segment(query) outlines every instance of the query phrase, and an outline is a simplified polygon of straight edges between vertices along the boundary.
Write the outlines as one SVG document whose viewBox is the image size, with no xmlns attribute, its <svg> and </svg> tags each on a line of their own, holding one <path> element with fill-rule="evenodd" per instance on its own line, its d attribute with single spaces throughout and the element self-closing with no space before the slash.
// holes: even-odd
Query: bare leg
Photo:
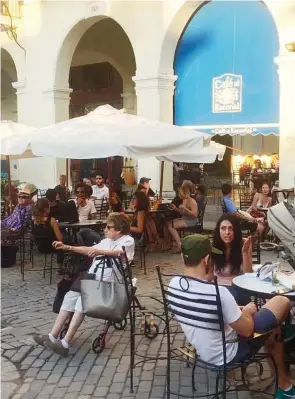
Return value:
<svg viewBox="0 0 295 399">
<path fill-rule="evenodd" d="M 284 360 L 284 346 L 283 342 L 277 340 L 280 333 L 280 329 L 278 329 L 274 331 L 274 332 L 270 337 L 266 343 L 265 347 L 266 351 L 272 355 L 278 370 L 278 386 L 282 389 L 287 389 L 290 387 L 291 383 L 286 370 Z"/>
<path fill-rule="evenodd" d="M 84 313 L 76 311 L 75 311 L 74 315 L 72 319 L 67 333 L 64 339 L 67 343 L 71 343 L 79 327 L 82 323 L 84 319 Z"/>
<path fill-rule="evenodd" d="M 291 304 L 288 298 L 287 298 L 283 296 L 277 296 L 267 301 L 267 303 L 262 307 L 268 309 L 273 313 L 276 318 L 278 322 L 278 324 L 281 324 L 287 317 L 291 308 Z"/>
<path fill-rule="evenodd" d="M 168 228 L 169 232 L 177 246 L 177 250 L 180 250 L 181 246 L 181 241 L 178 233 L 177 230 L 185 227 L 184 222 L 182 219 L 176 219 L 173 221 L 173 225 L 172 223 L 169 223 Z"/>
<path fill-rule="evenodd" d="M 285 389 L 289 388 L 291 384 L 289 377 L 288 377 L 284 362 L 284 346 L 283 342 L 277 340 L 280 333 L 280 329 L 275 330 L 266 343 L 266 348 L 268 352 L 272 354 L 278 370 L 278 384 L 280 388 Z M 288 298 L 281 296 L 276 296 L 268 301 L 263 307 L 269 309 L 273 313 L 277 320 L 279 324 L 283 322 L 286 318 L 290 310 L 291 304 Z"/>
<path fill-rule="evenodd" d="M 71 313 L 71 312 L 63 310 L 62 309 L 59 313 L 59 314 L 51 331 L 52 336 L 56 338 L 58 338 L 59 335 L 66 321 L 69 317 Z"/>
</svg>

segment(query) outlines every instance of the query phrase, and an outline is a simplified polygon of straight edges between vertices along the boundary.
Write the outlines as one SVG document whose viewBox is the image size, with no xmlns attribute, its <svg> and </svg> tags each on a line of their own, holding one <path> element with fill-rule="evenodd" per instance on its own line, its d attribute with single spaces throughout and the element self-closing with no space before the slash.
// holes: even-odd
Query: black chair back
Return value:
<svg viewBox="0 0 295 399">
<path fill-rule="evenodd" d="M 162 274 L 159 266 L 156 267 L 163 299 L 165 317 L 166 319 L 167 339 L 169 342 L 170 336 L 169 327 L 172 316 L 177 322 L 184 326 L 188 326 L 208 331 L 214 331 L 219 332 L 223 343 L 223 355 L 224 365 L 226 365 L 226 348 L 224 324 L 219 289 L 216 276 L 213 283 L 182 275 Z M 166 282 L 168 278 L 172 281 Z M 194 285 L 198 287 L 195 289 Z"/>
<path fill-rule="evenodd" d="M 220 204 L 224 215 L 225 213 L 226 215 L 227 211 L 226 206 L 223 198 L 221 196 L 220 199 Z"/>
<path fill-rule="evenodd" d="M 250 207 L 252 204 L 253 199 L 251 195 L 240 195 L 240 210 L 247 211 Z"/>
<path fill-rule="evenodd" d="M 97 214 L 97 219 L 100 220 L 104 220 L 107 218 L 108 214 L 109 207 L 109 203 L 107 199 L 96 199 L 94 202 Z"/>
</svg>

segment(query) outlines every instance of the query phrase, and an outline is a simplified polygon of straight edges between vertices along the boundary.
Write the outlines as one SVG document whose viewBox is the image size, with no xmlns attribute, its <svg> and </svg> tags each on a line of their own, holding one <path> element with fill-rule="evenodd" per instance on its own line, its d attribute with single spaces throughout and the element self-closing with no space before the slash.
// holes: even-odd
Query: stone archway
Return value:
<svg viewBox="0 0 295 399">
<path fill-rule="evenodd" d="M 57 61 L 55 79 L 55 87 L 67 88 L 71 89 L 70 98 L 70 104 L 68 113 L 63 119 L 84 115 L 98 106 L 105 104 L 109 104 L 119 109 L 125 107 L 128 112 L 135 113 L 135 93 L 132 78 L 135 74 L 136 68 L 135 58 L 132 46 L 126 33 L 114 19 L 100 16 L 79 22 L 69 33 L 63 43 Z M 99 149 L 96 160 L 73 161 L 71 167 L 78 172 L 72 174 L 76 181 L 84 177 L 88 177 L 95 174 L 98 170 L 106 176 L 108 168 L 107 162 L 99 160 Z M 124 159 L 117 157 L 113 161 L 113 180 L 119 184 Z"/>
<path fill-rule="evenodd" d="M 1 51 L 1 120 L 11 120 L 16 122 L 18 120 L 17 109 L 17 96 L 12 84 L 17 81 L 17 73 L 16 66 L 12 57 L 8 51 L 2 48 Z"/>
</svg>

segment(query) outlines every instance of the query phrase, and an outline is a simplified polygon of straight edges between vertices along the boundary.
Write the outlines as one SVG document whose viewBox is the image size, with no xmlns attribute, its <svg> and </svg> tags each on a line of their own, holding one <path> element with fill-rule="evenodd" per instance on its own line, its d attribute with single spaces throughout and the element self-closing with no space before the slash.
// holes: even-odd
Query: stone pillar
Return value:
<svg viewBox="0 0 295 399">
<path fill-rule="evenodd" d="M 14 82 L 13 87 L 17 90 L 18 102 L 18 122 L 29 126 L 40 127 L 56 123 L 68 119 L 69 115 L 69 95 L 72 90 L 68 88 L 54 88 L 41 91 L 33 87 L 26 87 L 26 82 Z M 29 159 L 22 159 L 18 160 L 18 171 L 14 173 L 19 181 L 34 183 L 37 187 L 42 189 L 51 188 L 55 186 L 59 180 L 59 174 L 66 174 L 66 160 L 52 157 L 40 157 Z"/>
<path fill-rule="evenodd" d="M 280 188 L 290 188 L 295 186 L 295 161 L 294 157 L 295 151 L 295 119 L 294 115 L 295 93 L 295 53 L 290 52 L 276 58 L 275 61 L 278 66 L 278 70 L 280 82 L 280 135 L 279 150 L 280 172 Z"/>
<path fill-rule="evenodd" d="M 125 108 L 128 113 L 131 114 L 135 115 L 136 113 L 136 93 L 133 91 L 124 91 L 121 95 L 121 96 L 123 99 L 123 108 Z"/>
<path fill-rule="evenodd" d="M 132 77 L 136 84 L 137 104 L 137 115 L 148 119 L 160 121 L 173 124 L 173 100 L 175 84 L 177 77 L 173 75 L 159 75 L 150 77 L 138 76 Z M 149 158 L 138 161 L 138 176 L 139 178 L 144 176 L 152 179 L 152 185 L 153 189 L 159 190 L 160 186 L 160 162 L 153 158 Z M 173 167 L 172 163 L 165 162 L 164 181 L 163 190 L 173 190 Z M 156 137 L 149 137 L 151 141 L 156 140 Z"/>
</svg>

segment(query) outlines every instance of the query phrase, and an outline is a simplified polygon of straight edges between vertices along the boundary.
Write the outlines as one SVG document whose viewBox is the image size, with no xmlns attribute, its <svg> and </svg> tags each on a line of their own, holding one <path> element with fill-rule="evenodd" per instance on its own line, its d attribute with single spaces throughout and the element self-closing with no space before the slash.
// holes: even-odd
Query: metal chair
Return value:
<svg viewBox="0 0 295 399">
<path fill-rule="evenodd" d="M 184 237 L 185 235 L 192 234 L 201 234 L 203 231 L 203 224 L 204 214 L 206 209 L 207 201 L 204 202 L 204 207 L 201 211 L 199 215 L 198 220 L 195 226 L 190 227 L 186 227 L 182 229 L 178 230 L 181 236 Z"/>
<path fill-rule="evenodd" d="M 253 196 L 249 195 L 240 195 L 240 209 L 244 211 L 246 211 L 251 207 L 253 199 Z"/>
<path fill-rule="evenodd" d="M 227 212 L 226 206 L 224 201 L 223 197 L 220 197 L 219 199 L 223 214 L 226 214 Z"/>
<path fill-rule="evenodd" d="M 170 399 L 171 395 L 175 395 L 175 397 L 190 397 L 199 398 L 209 397 L 213 399 L 222 397 L 224 399 L 232 392 L 243 391 L 248 391 L 252 393 L 261 393 L 273 397 L 277 395 L 270 390 L 274 385 L 276 391 L 278 384 L 278 374 L 276 365 L 271 355 L 263 353 L 258 353 L 246 360 L 240 363 L 231 362 L 228 364 L 226 357 L 226 347 L 224 323 L 219 289 L 216 277 L 213 283 L 181 275 L 163 274 L 157 265 L 157 271 L 164 305 L 165 323 L 165 328 L 167 336 L 167 369 L 166 398 Z M 172 332 L 172 320 L 176 320 L 177 323 L 199 330 L 204 330 L 204 335 L 210 331 L 219 334 L 222 341 L 222 347 L 223 365 L 217 365 L 203 361 L 199 356 L 195 354 L 192 347 L 188 345 L 180 348 L 173 348 L 172 343 L 173 339 L 176 339 L 175 335 L 183 332 L 178 329 Z M 181 392 L 172 391 L 171 386 L 171 360 L 179 360 L 192 365 L 192 394 L 186 395 Z M 247 380 L 246 370 L 250 364 L 258 364 L 260 367 L 258 374 L 262 381 L 263 367 L 262 361 L 271 359 L 275 373 L 275 378 L 262 390 L 257 387 L 257 389 L 252 389 L 252 385 Z M 215 390 L 211 393 L 208 387 L 204 394 L 197 390 L 195 382 L 195 371 L 196 367 L 213 372 L 216 376 L 215 385 Z M 241 378 L 240 385 L 232 384 L 228 377 L 228 373 L 237 369 L 241 369 Z M 179 278 L 181 283 L 178 288 L 172 288 L 168 281 L 173 278 Z M 199 292 L 193 289 L 192 282 L 197 282 L 204 287 Z M 234 342 L 238 342 L 237 338 Z"/>
<path fill-rule="evenodd" d="M 107 218 L 109 209 L 109 203 L 107 199 L 97 199 L 93 201 L 96 209 L 97 215 L 97 219 L 100 220 L 104 220 Z"/>
</svg>

